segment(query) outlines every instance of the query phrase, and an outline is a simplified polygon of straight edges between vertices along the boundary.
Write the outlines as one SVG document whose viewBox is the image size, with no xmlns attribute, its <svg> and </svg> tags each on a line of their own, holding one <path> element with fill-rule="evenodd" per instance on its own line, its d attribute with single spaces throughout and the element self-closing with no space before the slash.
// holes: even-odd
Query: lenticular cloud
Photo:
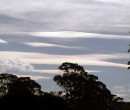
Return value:
<svg viewBox="0 0 130 110">
<path fill-rule="evenodd" d="M 27 63 L 21 61 L 17 59 L 0 59 L 0 72 L 3 73 L 8 72 L 21 71 L 31 71 L 35 68 L 33 66 Z"/>
</svg>

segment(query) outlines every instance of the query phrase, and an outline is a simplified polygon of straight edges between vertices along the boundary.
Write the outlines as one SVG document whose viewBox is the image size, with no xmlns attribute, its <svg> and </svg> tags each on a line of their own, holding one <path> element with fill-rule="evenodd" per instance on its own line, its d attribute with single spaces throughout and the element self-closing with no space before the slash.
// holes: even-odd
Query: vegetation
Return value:
<svg viewBox="0 0 130 110">
<path fill-rule="evenodd" d="M 48 93 L 46 93 L 41 90 L 41 86 L 33 80 L 32 80 L 28 77 L 19 77 L 19 78 L 15 75 L 4 73 L 2 74 L 0 74 L 0 95 L 1 93 L 0 102 L 0 109 L 4 108 L 3 109 L 5 110 L 6 109 L 16 110 L 21 109 L 40 109 L 46 109 L 44 108 L 50 109 L 52 108 L 58 110 L 68 110 L 67 105 L 63 98 L 59 97 L 60 96 L 55 96 Z"/>
<path fill-rule="evenodd" d="M 63 94 L 64 99 L 68 102 L 71 108 L 71 109 L 76 110 L 84 110 L 89 108 L 91 110 L 110 110 L 115 106 L 117 102 L 121 102 L 122 100 L 122 98 L 116 97 L 116 95 L 111 94 L 111 93 L 106 87 L 106 85 L 99 81 L 97 76 L 91 75 L 86 72 L 85 71 L 83 67 L 78 65 L 79 64 L 67 63 L 68 62 L 64 63 L 58 68 L 63 72 L 63 75 L 58 75 L 54 77 L 54 81 L 57 82 L 58 85 L 62 87 L 64 95 Z"/>
<path fill-rule="evenodd" d="M 62 89 L 62 91 L 54 92 L 47 93 L 41 90 L 41 86 L 36 82 L 28 77 L 19 77 L 19 78 L 15 75 L 4 73 L 0 74 L 0 109 L 14 109 L 12 110 L 21 109 L 41 109 L 68 110 L 130 110 L 130 103 L 128 102 L 123 102 L 123 99 L 113 94 L 111 94 L 110 90 L 108 90 L 106 86 L 103 82 L 99 81 L 97 76 L 90 74 L 87 73 L 82 66 L 78 65 L 79 64 L 65 62 L 60 66 L 59 67 L 63 74 L 54 76 L 54 80 Z"/>
</svg>

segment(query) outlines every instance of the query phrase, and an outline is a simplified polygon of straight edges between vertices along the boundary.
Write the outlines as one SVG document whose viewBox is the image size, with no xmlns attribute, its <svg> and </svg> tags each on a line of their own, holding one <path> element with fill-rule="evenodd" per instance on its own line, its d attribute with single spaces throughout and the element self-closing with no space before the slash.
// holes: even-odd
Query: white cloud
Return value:
<svg viewBox="0 0 130 110">
<path fill-rule="evenodd" d="M 19 77 L 29 77 L 33 80 L 48 79 L 52 79 L 49 77 L 44 76 L 40 76 L 36 75 L 38 76 L 28 75 L 24 75 L 20 74 L 22 75 L 14 74 L 17 75 Z"/>
<path fill-rule="evenodd" d="M 36 69 L 31 72 L 43 73 L 54 74 L 60 74 L 62 73 L 58 70 L 38 70 Z"/>
<path fill-rule="evenodd" d="M 114 93 L 119 97 L 126 97 L 128 95 L 126 94 L 122 94 Z"/>
<path fill-rule="evenodd" d="M 38 70 L 36 69 L 31 72 L 43 73 L 54 74 L 59 74 L 63 73 L 59 70 Z M 94 70 L 85 70 L 89 73 L 95 73 L 100 72 L 102 71 Z"/>
<path fill-rule="evenodd" d="M 44 43 L 32 42 L 28 42 L 24 43 L 24 44 L 35 47 L 55 47 L 68 48 L 73 48 L 78 49 L 76 48 L 80 48 L 82 47 L 78 47 L 68 46 L 60 45 L 48 43 Z"/>
<path fill-rule="evenodd" d="M 5 58 L 7 59 L 3 58 L 0 58 L 0 72 L 2 73 L 16 71 L 30 71 L 34 69 L 34 67 L 28 63 L 25 62 L 18 59 L 11 59 Z"/>
<path fill-rule="evenodd" d="M 57 64 L 59 65 L 66 61 L 69 62 L 77 63 L 83 65 L 90 65 L 103 66 L 118 67 L 127 68 L 128 66 L 127 64 L 117 63 L 110 61 L 112 62 L 110 62 L 106 60 L 113 59 L 122 59 L 129 58 L 129 55 L 127 54 L 123 54 L 119 53 L 115 54 L 96 54 L 80 55 L 54 55 L 38 53 L 34 53 L 20 52 L 5 52 L 1 51 L 0 54 L 1 55 L 0 58 L 4 58 L 5 57 L 10 58 L 10 56 L 14 58 L 15 58 L 15 57 L 20 59 L 25 62 L 27 62 L 31 64 Z"/>
<path fill-rule="evenodd" d="M 0 44 L 4 44 L 9 43 L 7 41 L 0 39 Z"/>
<path fill-rule="evenodd" d="M 130 37 L 129 36 L 117 35 L 102 34 L 92 33 L 81 32 L 67 31 L 59 31 L 57 32 L 34 32 L 26 33 L 24 34 L 29 34 L 31 36 L 43 37 L 47 37 L 52 38 L 50 37 L 57 38 L 95 38 L 110 39 L 130 39 Z"/>
</svg>

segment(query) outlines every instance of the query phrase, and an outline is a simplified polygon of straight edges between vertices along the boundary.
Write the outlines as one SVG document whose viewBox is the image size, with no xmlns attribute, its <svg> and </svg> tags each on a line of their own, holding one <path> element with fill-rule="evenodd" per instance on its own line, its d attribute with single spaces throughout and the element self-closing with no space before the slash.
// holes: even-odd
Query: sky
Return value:
<svg viewBox="0 0 130 110">
<path fill-rule="evenodd" d="M 98 76 L 99 80 L 106 84 L 107 87 L 112 93 L 124 98 L 126 101 L 130 101 L 130 70 L 126 69 L 128 68 L 127 63 L 130 59 L 130 55 L 128 52 L 130 40 L 130 33 L 129 35 L 130 27 L 130 0 L 126 0 L 122 2 L 122 0 L 56 0 L 4 0 L 0 0 L 0 73 L 6 73 L 4 72 L 15 74 L 21 77 L 28 76 L 39 83 L 42 87 L 43 91 L 55 91 L 60 89 L 53 80 L 53 77 L 58 74 L 62 74 L 57 68 L 64 62 L 78 63 L 79 65 L 83 66 L 88 73 Z"/>
</svg>

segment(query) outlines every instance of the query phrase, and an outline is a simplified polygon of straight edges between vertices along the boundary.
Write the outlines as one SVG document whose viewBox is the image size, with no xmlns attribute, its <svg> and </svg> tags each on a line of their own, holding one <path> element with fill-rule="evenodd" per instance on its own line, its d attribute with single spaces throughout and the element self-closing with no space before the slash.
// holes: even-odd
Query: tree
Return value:
<svg viewBox="0 0 130 110">
<path fill-rule="evenodd" d="M 85 71 L 83 67 L 77 64 L 65 62 L 59 68 L 63 73 L 63 75 L 58 75 L 54 76 L 54 81 L 61 87 L 62 87 L 64 95 L 65 100 L 69 103 L 72 109 L 77 110 L 82 110 L 90 108 L 88 109 L 92 110 L 107 110 L 111 109 L 112 106 L 114 106 L 114 101 L 118 98 L 111 94 L 111 93 L 106 87 L 106 85 L 99 81 L 98 82 L 98 77 L 94 75 L 91 75 L 86 72 Z"/>
<path fill-rule="evenodd" d="M 17 79 L 14 83 L 10 84 L 9 89 L 9 94 L 13 94 L 17 95 L 15 94 L 20 95 L 30 95 L 28 94 L 33 95 L 42 95 L 43 93 L 41 90 L 41 86 L 36 82 L 33 80 L 32 80 L 28 77 L 21 77 Z"/>
<path fill-rule="evenodd" d="M 3 74 L 0 74 L 0 95 L 3 96 L 7 95 L 8 94 L 17 95 L 15 94 L 19 95 L 17 94 L 21 95 L 20 94 L 22 95 L 27 94 L 38 95 L 42 95 L 43 93 L 41 90 L 41 86 L 36 82 L 33 80 L 32 80 L 28 77 L 19 77 L 19 78 L 15 75 L 5 73 L 1 73 Z"/>
<path fill-rule="evenodd" d="M 15 82 L 18 78 L 16 75 L 9 74 L 5 73 L 1 73 L 3 74 L 0 74 L 0 96 L 6 95 L 7 94 L 9 89 L 9 85 Z"/>
<path fill-rule="evenodd" d="M 0 83 L 1 87 L 0 90 L 3 95 L 4 96 L 0 97 L 0 109 L 4 108 L 5 109 L 17 110 L 20 109 L 45 109 L 45 108 L 49 109 L 49 110 L 53 108 L 55 110 L 69 110 L 69 107 L 65 100 L 61 97 L 57 96 L 47 93 L 41 91 L 41 87 L 38 83 L 33 80 L 32 80 L 28 77 L 18 77 L 14 75 L 5 73 L 6 74 L 2 73 L 4 74 L 0 74 Z M 19 107 L 21 108 L 18 108 Z"/>
</svg>

